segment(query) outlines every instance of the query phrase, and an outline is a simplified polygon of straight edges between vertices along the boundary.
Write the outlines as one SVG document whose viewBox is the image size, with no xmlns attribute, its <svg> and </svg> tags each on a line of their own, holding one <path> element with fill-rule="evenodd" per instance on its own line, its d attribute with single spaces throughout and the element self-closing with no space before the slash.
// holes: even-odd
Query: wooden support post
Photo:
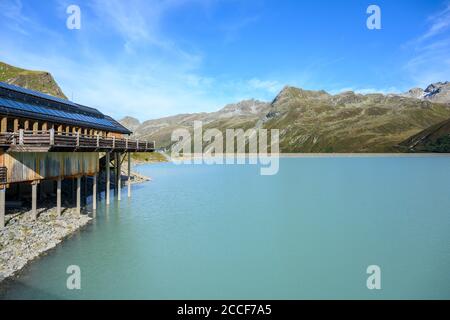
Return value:
<svg viewBox="0 0 450 320">
<path fill-rule="evenodd" d="M 122 200 L 121 199 L 121 154 L 119 153 L 118 152 L 116 157 L 117 161 L 116 165 L 117 169 L 117 191 L 118 201 Z"/>
<path fill-rule="evenodd" d="M 87 197 L 88 191 L 87 193 L 88 187 L 88 183 L 87 185 L 88 179 L 87 175 L 86 177 L 85 175 L 83 178 L 84 183 L 83 181 L 83 206 L 86 206 L 87 202 Z"/>
<path fill-rule="evenodd" d="M 37 181 L 33 181 L 35 182 L 32 182 L 32 207 L 31 216 L 32 220 L 36 220 L 37 218 L 37 188 L 38 184 Z"/>
<path fill-rule="evenodd" d="M 37 133 L 39 129 L 39 127 L 38 129 L 39 124 L 37 121 L 33 123 L 33 133 Z"/>
<path fill-rule="evenodd" d="M 0 131 L 3 133 L 7 132 L 7 123 L 8 119 L 7 117 L 3 117 L 1 118 L 0 127 Z"/>
<path fill-rule="evenodd" d="M 19 131 L 19 145 L 23 145 L 24 143 L 24 131 L 25 130 L 21 129 Z"/>
<path fill-rule="evenodd" d="M 24 130 L 29 130 L 30 126 L 30 121 L 29 120 L 25 120 L 24 123 Z"/>
<path fill-rule="evenodd" d="M 63 131 L 63 125 L 58 125 L 57 127 L 57 131 L 58 133 L 62 133 Z"/>
<path fill-rule="evenodd" d="M 128 198 L 131 198 L 131 159 L 130 152 L 127 153 L 128 166 L 127 170 L 128 178 L 128 183 L 127 188 L 128 186 Z"/>
<path fill-rule="evenodd" d="M 118 181 L 117 174 L 117 153 L 113 153 L 114 159 L 114 184 L 115 182 L 114 187 L 114 194 L 117 195 L 117 179 Z"/>
<path fill-rule="evenodd" d="M 19 128 L 19 119 L 15 118 L 13 122 L 13 130 L 14 132 L 18 132 Z"/>
<path fill-rule="evenodd" d="M 81 211 L 81 177 L 79 176 L 75 179 L 77 180 L 76 193 L 76 214 L 80 215 Z"/>
<path fill-rule="evenodd" d="M 97 174 L 96 172 L 93 176 L 93 186 L 92 203 L 92 209 L 95 211 L 97 208 Z"/>
<path fill-rule="evenodd" d="M 4 228 L 5 226 L 5 198 L 6 190 L 5 186 L 2 186 L 2 189 L 0 189 L 0 230 Z"/>
<path fill-rule="evenodd" d="M 58 177 L 57 182 L 57 215 L 58 217 L 61 216 L 61 192 L 62 178 L 60 177 Z"/>
<path fill-rule="evenodd" d="M 106 205 L 109 205 L 110 203 L 110 153 L 108 152 L 106 152 Z"/>
<path fill-rule="evenodd" d="M 49 123 L 45 122 L 43 123 L 42 124 L 42 131 L 47 131 L 48 129 L 48 124 Z"/>
<path fill-rule="evenodd" d="M 50 135 L 49 140 L 50 146 L 54 146 L 55 131 L 53 127 L 51 130 L 50 128 Z"/>
</svg>

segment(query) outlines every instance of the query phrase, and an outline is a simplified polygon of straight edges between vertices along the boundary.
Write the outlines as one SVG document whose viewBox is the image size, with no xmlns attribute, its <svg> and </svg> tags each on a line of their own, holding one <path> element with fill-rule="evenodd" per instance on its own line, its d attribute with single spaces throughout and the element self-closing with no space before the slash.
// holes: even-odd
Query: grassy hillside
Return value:
<svg viewBox="0 0 450 320">
<path fill-rule="evenodd" d="M 39 91 L 47 94 L 62 98 L 67 99 L 67 98 L 62 91 L 50 73 L 42 71 L 32 71 L 19 68 L 0 62 L 0 81 L 15 85 L 33 90 Z"/>
<path fill-rule="evenodd" d="M 291 87 L 285 87 L 270 104 L 257 101 L 244 101 L 238 104 L 230 105 L 217 112 L 179 115 L 165 118 L 146 121 L 136 127 L 134 131 L 138 137 L 157 141 L 158 147 L 171 147 L 171 133 L 178 128 L 185 128 L 192 132 L 193 120 L 202 121 L 204 130 L 215 127 L 223 132 L 228 128 L 241 129 L 257 128 L 280 129 L 280 150 L 285 153 L 336 153 L 401 152 L 396 146 L 411 136 L 450 117 L 450 106 L 448 105 L 401 95 L 392 95 L 372 94 L 364 95 L 348 92 L 332 96 L 324 91 L 309 91 Z M 133 124 L 139 123 L 133 120 Z"/>
<path fill-rule="evenodd" d="M 162 154 L 158 152 L 151 152 L 147 153 L 132 153 L 131 155 L 132 163 L 151 163 L 166 162 L 168 161 L 166 157 Z"/>
<path fill-rule="evenodd" d="M 411 136 L 430 126 L 450 117 L 450 109 L 448 105 L 440 104 L 394 95 L 387 96 L 379 94 L 362 95 L 349 92 L 333 96 L 320 92 L 306 91 L 290 87 L 283 90 L 274 101 L 272 112 L 264 126 L 266 128 L 281 129 L 281 151 L 286 152 L 345 152 L 363 153 L 368 152 L 398 152 L 395 146 Z"/>
<path fill-rule="evenodd" d="M 446 153 L 450 153 L 450 119 L 432 126 L 409 138 L 400 144 L 399 148 L 404 151 L 411 152 L 429 152 Z"/>
</svg>

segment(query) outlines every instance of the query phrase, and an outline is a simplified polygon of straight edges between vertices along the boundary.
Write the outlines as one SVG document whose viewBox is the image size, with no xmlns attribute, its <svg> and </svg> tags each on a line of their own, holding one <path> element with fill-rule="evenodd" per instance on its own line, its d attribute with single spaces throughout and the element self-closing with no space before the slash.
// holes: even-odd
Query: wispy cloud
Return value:
<svg viewBox="0 0 450 320">
<path fill-rule="evenodd" d="M 26 41 L 21 41 L 11 23 L 0 22 L 0 26 L 5 29 L 2 36 L 2 50 L 0 54 L 0 60 L 23 67 L 51 71 L 69 98 L 74 97 L 75 101 L 98 108 L 118 118 L 129 114 L 144 119 L 183 112 L 187 109 L 193 112 L 213 108 L 225 101 L 211 95 L 208 90 L 215 79 L 204 75 L 198 71 L 203 59 L 202 53 L 186 51 L 175 43 L 160 30 L 161 21 L 166 13 L 185 2 L 181 0 L 157 1 L 100 1 L 94 0 L 81 6 L 83 23 L 83 29 L 78 33 L 57 34 L 52 30 L 47 30 L 40 20 L 25 14 L 21 2 L 17 0 L 7 4 L 1 3 L 1 17 L 15 23 L 19 27 L 27 27 L 20 32 Z M 110 34 L 118 35 L 123 45 L 122 49 L 112 54 L 104 52 L 104 47 L 97 44 Z M 33 30 L 40 30 L 39 39 L 30 39 L 28 32 L 31 24 Z M 58 0 L 59 11 L 65 13 L 66 0 Z M 61 36 L 65 41 L 55 41 Z M 113 47 L 113 42 L 104 44 Z"/>
<path fill-rule="evenodd" d="M 283 86 L 280 82 L 271 80 L 262 80 L 257 78 L 253 78 L 247 81 L 248 85 L 251 89 L 264 90 L 270 93 L 275 94 L 280 91 Z"/>
<path fill-rule="evenodd" d="M 0 1 L 0 11 L 2 19 L 4 19 L 4 22 L 7 22 L 8 26 L 12 31 L 15 31 L 23 35 L 29 35 L 29 32 L 26 30 L 29 28 L 30 24 L 33 25 L 33 21 L 23 14 L 23 4 L 21 0 L 12 0 L 10 1 Z"/>
<path fill-rule="evenodd" d="M 404 70 L 410 75 L 417 86 L 423 87 L 433 82 L 449 80 L 450 70 L 450 4 L 447 4 L 445 8 L 435 14 L 432 15 L 427 19 L 428 25 L 427 31 L 406 45 L 406 48 L 412 50 L 413 54 L 404 65 Z"/>
<path fill-rule="evenodd" d="M 436 14 L 429 17 L 427 21 L 431 24 L 430 25 L 427 32 L 418 38 L 418 41 L 423 41 L 430 38 L 440 34 L 445 31 L 449 29 L 450 25 L 450 4 L 447 4 L 447 7 L 440 12 Z"/>
<path fill-rule="evenodd" d="M 224 34 L 224 40 L 225 44 L 230 44 L 237 40 L 241 31 L 248 26 L 258 21 L 259 17 L 255 15 L 256 16 L 247 16 L 235 21 L 230 21 L 220 27 L 223 32 Z"/>
<path fill-rule="evenodd" d="M 358 94 L 362 94 L 364 95 L 369 94 L 373 94 L 377 93 L 386 95 L 396 93 L 401 93 L 401 90 L 400 90 L 396 87 L 381 88 L 357 87 L 345 87 L 343 88 L 330 90 L 330 92 L 329 93 L 334 95 L 336 94 L 340 94 L 340 93 L 352 91 Z"/>
</svg>

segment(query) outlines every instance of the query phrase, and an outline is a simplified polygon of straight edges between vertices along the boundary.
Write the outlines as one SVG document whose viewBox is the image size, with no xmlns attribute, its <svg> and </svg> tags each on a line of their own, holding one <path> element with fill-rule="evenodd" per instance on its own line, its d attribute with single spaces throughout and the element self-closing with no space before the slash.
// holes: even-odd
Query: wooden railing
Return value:
<svg viewBox="0 0 450 320">
<path fill-rule="evenodd" d="M 0 168 L 0 185 L 3 185 L 7 183 L 7 167 L 3 166 L 1 167 Z"/>
<path fill-rule="evenodd" d="M 11 133 L 8 132 L 4 133 L 0 133 L 0 146 L 8 146 L 12 144 L 14 139 L 14 133 Z"/>
<path fill-rule="evenodd" d="M 53 129 L 42 131 L 31 131 L 20 129 L 19 132 L 11 133 L 0 133 L 0 147 L 11 146 L 30 147 L 47 147 L 51 150 L 56 150 L 65 149 L 81 151 L 113 151 L 150 152 L 155 150 L 155 142 L 145 142 L 127 138 L 105 137 L 98 135 L 87 135 L 79 133 L 74 133 L 58 132 Z"/>
</svg>

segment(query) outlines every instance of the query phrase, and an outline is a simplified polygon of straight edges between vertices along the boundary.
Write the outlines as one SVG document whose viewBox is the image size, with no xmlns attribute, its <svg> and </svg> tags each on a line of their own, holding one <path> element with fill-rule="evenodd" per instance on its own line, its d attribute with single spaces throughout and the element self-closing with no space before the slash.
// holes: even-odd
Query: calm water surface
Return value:
<svg viewBox="0 0 450 320">
<path fill-rule="evenodd" d="M 90 225 L 29 266 L 12 281 L 0 285 L 0 298 L 113 299 L 258 299 L 351 298 L 368 299 L 391 298 L 450 298 L 450 158 L 436 157 L 411 158 L 282 158 L 278 175 L 261 177 L 257 166 L 223 166 L 158 164 L 138 167 L 138 171 L 153 178 L 152 182 L 133 187 L 133 198 L 128 201 L 125 189 L 121 202 L 114 201 L 108 210 L 101 201 L 96 218 Z M 366 286 L 366 268 L 370 265 L 380 265 L 382 272 L 382 291 L 369 291 Z M 82 289 L 77 291 L 66 290 L 66 267 L 77 264 L 81 269 Z"/>
</svg>

